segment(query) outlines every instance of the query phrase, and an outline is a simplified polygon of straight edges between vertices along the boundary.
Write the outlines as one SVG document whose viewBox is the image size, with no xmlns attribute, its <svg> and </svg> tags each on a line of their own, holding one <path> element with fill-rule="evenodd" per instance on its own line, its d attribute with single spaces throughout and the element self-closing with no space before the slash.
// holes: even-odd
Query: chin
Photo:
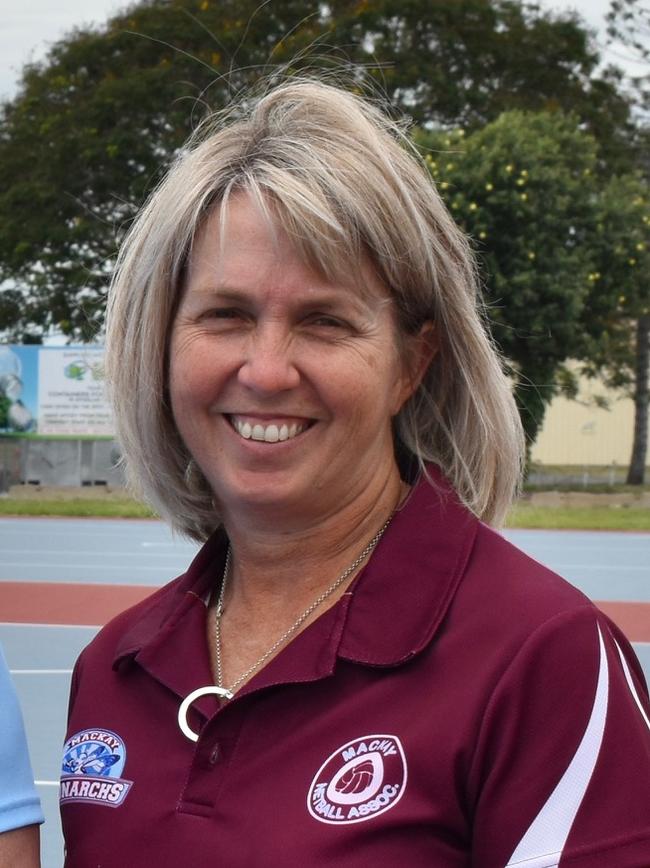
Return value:
<svg viewBox="0 0 650 868">
<path fill-rule="evenodd" d="M 279 510 L 302 507 L 306 509 L 309 505 L 308 489 L 294 480 L 288 479 L 285 474 L 271 473 L 247 473 L 243 472 L 229 485 L 222 480 L 212 486 L 216 497 L 224 510 L 248 508 L 254 509 L 267 507 Z"/>
</svg>

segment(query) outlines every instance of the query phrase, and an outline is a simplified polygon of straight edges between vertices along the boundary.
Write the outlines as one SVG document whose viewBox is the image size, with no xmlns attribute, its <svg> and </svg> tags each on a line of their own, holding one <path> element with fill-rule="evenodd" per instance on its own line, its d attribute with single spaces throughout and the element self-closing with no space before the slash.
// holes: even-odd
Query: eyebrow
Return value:
<svg viewBox="0 0 650 868">
<path fill-rule="evenodd" d="M 308 288 L 309 295 L 312 291 L 315 297 L 302 298 L 299 303 L 300 308 L 309 310 L 318 309 L 325 311 L 331 311 L 340 307 L 342 302 L 353 307 L 361 313 L 365 311 L 372 311 L 372 306 L 365 301 L 363 295 L 345 287 L 339 290 L 331 287 L 323 288 L 315 287 Z M 193 288 L 187 287 L 188 293 L 195 297 L 209 297 L 217 300 L 234 304 L 250 303 L 252 295 L 245 290 L 229 286 L 200 285 Z"/>
</svg>

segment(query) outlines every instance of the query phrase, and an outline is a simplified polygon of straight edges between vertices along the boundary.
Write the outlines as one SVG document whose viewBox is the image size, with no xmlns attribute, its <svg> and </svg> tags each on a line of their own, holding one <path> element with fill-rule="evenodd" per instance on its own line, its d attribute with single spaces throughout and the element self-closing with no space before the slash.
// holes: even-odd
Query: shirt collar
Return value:
<svg viewBox="0 0 650 868">
<path fill-rule="evenodd" d="M 405 662 L 425 648 L 434 637 L 447 611 L 463 575 L 476 535 L 478 520 L 460 503 L 452 488 L 435 467 L 428 466 L 428 478 L 420 478 L 405 503 L 396 513 L 369 561 L 341 602 L 344 628 L 335 631 L 339 657 L 368 666 L 392 666 Z M 114 662 L 115 669 L 126 659 L 142 652 L 147 657 L 161 652 L 166 637 L 171 638 L 180 621 L 193 615 L 223 570 L 226 548 L 225 534 L 219 529 L 199 551 L 186 573 L 143 603 L 144 613 L 123 635 L 117 647 Z"/>
<path fill-rule="evenodd" d="M 403 663 L 422 650 L 430 643 L 443 620 L 464 573 L 478 527 L 478 519 L 462 506 L 450 485 L 434 467 L 428 466 L 429 479 L 420 477 L 402 508 L 397 511 L 371 559 L 355 583 L 346 625 L 339 648 L 339 656 L 358 663 L 376 666 L 388 666 Z"/>
<path fill-rule="evenodd" d="M 199 551 L 185 573 L 160 589 L 156 593 L 138 605 L 143 611 L 142 615 L 134 620 L 118 642 L 112 667 L 117 668 L 125 658 L 134 656 L 153 641 L 159 642 L 165 635 L 169 635 L 179 623 L 197 608 L 197 603 L 204 607 L 206 597 L 216 585 L 216 577 L 222 575 L 227 547 L 227 540 L 223 529 L 218 529 Z"/>
</svg>

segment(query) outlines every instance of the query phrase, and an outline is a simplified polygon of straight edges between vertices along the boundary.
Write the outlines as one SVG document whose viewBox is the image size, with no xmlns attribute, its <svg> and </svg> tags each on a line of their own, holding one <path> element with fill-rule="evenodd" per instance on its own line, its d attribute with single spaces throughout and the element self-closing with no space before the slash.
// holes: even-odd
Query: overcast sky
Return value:
<svg viewBox="0 0 650 868">
<path fill-rule="evenodd" d="M 77 26 L 104 23 L 111 15 L 128 4 L 121 0 L 0 0 L 0 98 L 11 98 L 15 92 L 20 70 L 26 61 L 42 59 L 49 45 Z M 541 5 L 553 9 L 575 8 L 590 26 L 602 30 L 604 16 L 609 6 L 609 0 L 541 0 Z M 610 55 L 608 59 L 615 62 L 615 57 Z M 278 3 L 283 0 L 271 0 Z"/>
</svg>

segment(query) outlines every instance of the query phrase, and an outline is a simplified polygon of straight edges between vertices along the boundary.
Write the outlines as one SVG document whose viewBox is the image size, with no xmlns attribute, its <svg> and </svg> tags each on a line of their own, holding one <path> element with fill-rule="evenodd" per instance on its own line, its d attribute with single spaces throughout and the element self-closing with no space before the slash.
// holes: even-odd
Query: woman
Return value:
<svg viewBox="0 0 650 868">
<path fill-rule="evenodd" d="M 40 834 L 39 825 L 44 821 L 39 798 L 35 788 L 29 757 L 22 716 L 16 693 L 4 655 L 0 647 L 0 868 L 38 868 L 40 864 Z"/>
<path fill-rule="evenodd" d="M 202 865 L 489 866 L 650 865 L 650 734 L 642 673 L 624 637 L 580 593 L 515 549 L 479 519 L 498 525 L 510 502 L 521 464 L 521 432 L 507 381 L 479 317 L 473 262 L 467 245 L 398 128 L 373 106 L 331 85 L 299 80 L 276 88 L 206 132 L 184 152 L 142 213 L 123 248 L 110 300 L 107 367 L 120 436 L 132 480 L 174 528 L 206 544 L 185 574 L 109 624 L 79 658 L 73 683 L 60 794 L 69 868 Z"/>
</svg>

